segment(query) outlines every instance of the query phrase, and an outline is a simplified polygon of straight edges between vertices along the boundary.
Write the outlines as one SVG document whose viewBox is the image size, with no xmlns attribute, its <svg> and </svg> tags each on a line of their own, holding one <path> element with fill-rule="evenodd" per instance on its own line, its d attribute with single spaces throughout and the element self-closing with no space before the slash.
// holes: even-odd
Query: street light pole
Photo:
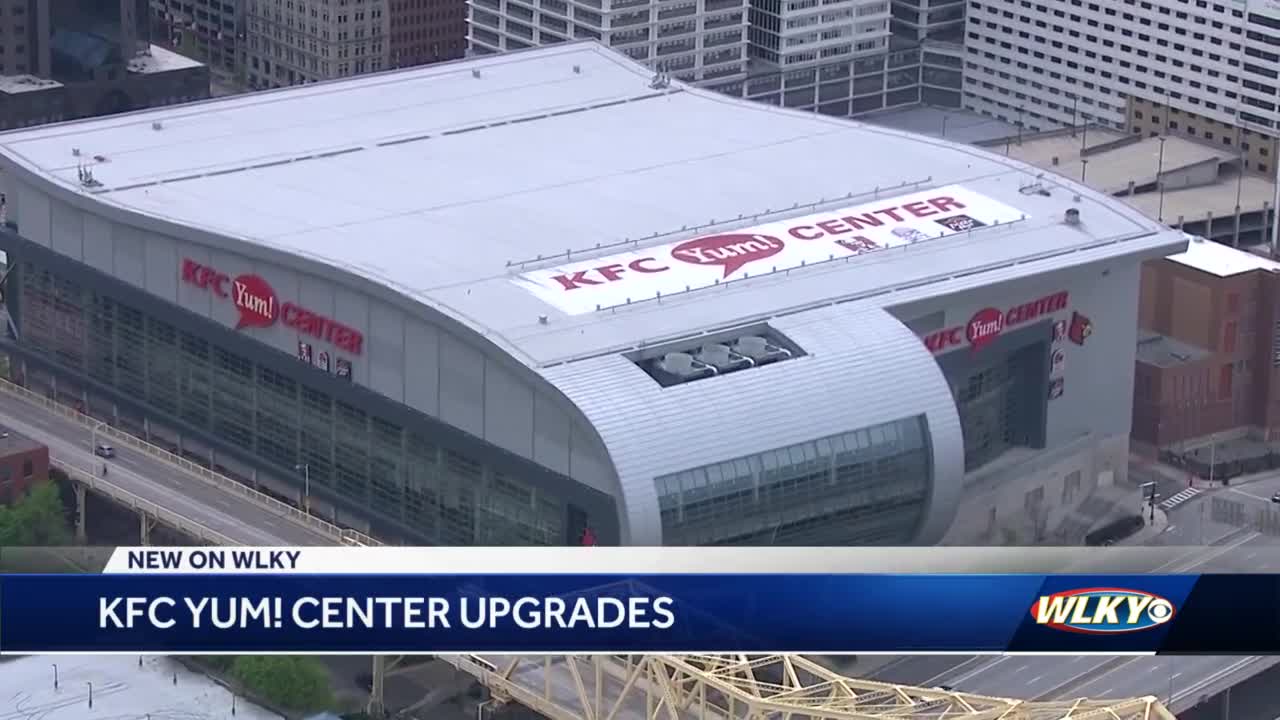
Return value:
<svg viewBox="0 0 1280 720">
<path fill-rule="evenodd" d="M 59 683 L 58 664 L 52 664 L 54 686 L 55 692 L 59 687 Z"/>
<path fill-rule="evenodd" d="M 1158 217 L 1158 222 L 1163 222 L 1163 210 L 1165 195 L 1164 186 L 1162 180 L 1163 166 L 1166 137 L 1162 135 L 1159 139 L 1159 143 L 1158 164 L 1156 176 L 1157 187 L 1159 194 Z"/>
<path fill-rule="evenodd" d="M 88 688 L 88 707 L 91 709 L 93 706 L 93 682 L 87 682 L 86 684 Z"/>
<path fill-rule="evenodd" d="M 91 450 L 96 453 L 98 444 L 97 443 L 97 437 L 99 430 L 109 424 L 105 421 L 100 421 L 93 426 L 92 431 L 91 444 L 92 442 Z"/>
<path fill-rule="evenodd" d="M 303 507 L 304 511 L 310 514 L 310 494 L 309 463 L 295 465 L 295 470 L 303 473 L 304 477 L 304 484 Z"/>
</svg>

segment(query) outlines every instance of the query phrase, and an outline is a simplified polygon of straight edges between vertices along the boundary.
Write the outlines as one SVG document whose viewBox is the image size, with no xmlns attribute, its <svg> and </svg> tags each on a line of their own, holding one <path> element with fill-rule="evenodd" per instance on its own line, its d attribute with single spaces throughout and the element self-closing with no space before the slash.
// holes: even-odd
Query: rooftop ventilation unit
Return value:
<svg viewBox="0 0 1280 720">
<path fill-rule="evenodd" d="M 715 368 L 699 361 L 689 354 L 682 352 L 672 352 L 663 356 L 658 363 L 661 370 L 678 378 L 682 381 L 697 379 L 717 372 Z"/>
<path fill-rule="evenodd" d="M 792 352 L 786 348 L 779 345 L 771 344 L 766 337 L 753 335 L 739 338 L 733 343 L 733 350 L 737 353 L 752 360 L 755 364 L 765 364 L 791 357 Z"/>
<path fill-rule="evenodd" d="M 702 346 L 695 358 L 702 363 L 715 368 L 720 372 L 727 372 L 754 365 L 754 361 L 750 358 L 734 352 L 726 344 L 712 343 Z"/>
<path fill-rule="evenodd" d="M 645 347 L 626 354 L 627 358 L 637 365 L 664 387 L 668 387 L 692 381 L 743 371 L 763 365 L 805 355 L 801 349 L 768 325 L 759 324 L 749 327 L 712 333 L 705 336 Z"/>
</svg>

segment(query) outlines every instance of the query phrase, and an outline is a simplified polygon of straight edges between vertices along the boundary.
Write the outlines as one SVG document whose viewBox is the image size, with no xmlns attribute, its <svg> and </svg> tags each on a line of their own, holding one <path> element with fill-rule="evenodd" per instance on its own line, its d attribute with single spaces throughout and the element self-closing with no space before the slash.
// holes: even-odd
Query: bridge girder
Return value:
<svg viewBox="0 0 1280 720">
<path fill-rule="evenodd" d="M 1176 720 L 1155 697 L 1112 700 L 1032 701 L 993 697 L 929 688 L 910 687 L 844 676 L 800 655 L 506 655 L 456 655 L 439 657 L 488 687 L 496 703 L 516 702 L 556 720 Z"/>
</svg>

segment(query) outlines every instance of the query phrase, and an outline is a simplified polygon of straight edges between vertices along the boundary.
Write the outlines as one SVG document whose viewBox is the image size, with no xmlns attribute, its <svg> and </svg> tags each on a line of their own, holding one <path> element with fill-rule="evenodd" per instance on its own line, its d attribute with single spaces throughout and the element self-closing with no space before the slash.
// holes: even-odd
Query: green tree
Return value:
<svg viewBox="0 0 1280 720">
<path fill-rule="evenodd" d="M 9 506 L 0 506 L 0 546 L 71 545 L 72 530 L 67 520 L 58 486 L 54 482 L 42 481 L 31 487 L 25 496 Z"/>
<path fill-rule="evenodd" d="M 335 703 L 329 675 L 323 664 L 317 658 L 298 656 L 238 656 L 232 665 L 231 675 L 248 689 L 259 695 L 265 700 L 290 710 L 314 711 L 332 708 Z"/>
</svg>

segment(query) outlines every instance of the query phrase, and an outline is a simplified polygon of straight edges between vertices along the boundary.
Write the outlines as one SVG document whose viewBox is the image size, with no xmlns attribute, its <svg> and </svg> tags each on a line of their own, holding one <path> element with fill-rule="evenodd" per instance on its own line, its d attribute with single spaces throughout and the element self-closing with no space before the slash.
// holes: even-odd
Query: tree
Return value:
<svg viewBox="0 0 1280 720">
<path fill-rule="evenodd" d="M 264 700 L 290 710 L 313 711 L 328 709 L 334 705 L 334 699 L 327 670 L 319 660 L 311 657 L 289 656 L 239 656 L 232 665 L 231 675 L 248 689 L 261 696 Z"/>
<path fill-rule="evenodd" d="M 41 481 L 30 488 L 26 495 L 10 506 L 0 506 L 0 546 L 71 545 L 72 531 L 66 518 L 59 488 L 55 482 Z"/>
</svg>

